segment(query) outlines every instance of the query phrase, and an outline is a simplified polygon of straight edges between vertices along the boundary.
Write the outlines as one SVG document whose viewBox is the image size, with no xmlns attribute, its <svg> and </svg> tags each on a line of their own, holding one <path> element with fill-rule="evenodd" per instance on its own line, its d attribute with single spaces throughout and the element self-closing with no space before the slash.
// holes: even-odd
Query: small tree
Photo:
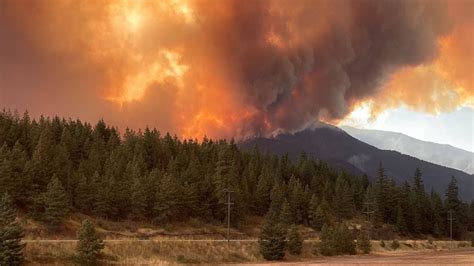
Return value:
<svg viewBox="0 0 474 266">
<path fill-rule="evenodd" d="M 399 241 L 395 239 L 396 240 L 393 240 L 391 244 L 391 248 L 395 250 L 399 248 L 400 246 Z"/>
<path fill-rule="evenodd" d="M 324 224 L 322 227 L 321 231 L 320 240 L 321 240 L 320 245 L 320 251 L 322 255 L 326 256 L 330 256 L 335 255 L 333 240 L 333 236 L 328 225 Z"/>
<path fill-rule="evenodd" d="M 54 175 L 47 187 L 47 191 L 43 194 L 42 199 L 45 207 L 44 212 L 42 216 L 42 220 L 51 228 L 49 229 L 55 229 L 62 223 L 69 211 L 69 207 L 67 194 L 58 178 Z"/>
<path fill-rule="evenodd" d="M 344 254 L 356 254 L 356 244 L 353 237 L 351 232 L 347 226 L 343 223 L 341 223 L 336 226 L 334 233 L 334 237 L 335 249 L 337 251 L 337 255 Z"/>
<path fill-rule="evenodd" d="M 78 237 L 79 241 L 76 248 L 77 252 L 77 259 L 80 264 L 85 265 L 97 265 L 102 254 L 101 251 L 104 247 L 104 244 L 97 234 L 95 228 L 91 222 L 86 219 L 82 223 L 81 227 L 78 233 Z"/>
<path fill-rule="evenodd" d="M 20 242 L 23 236 L 23 231 L 21 225 L 15 221 L 16 214 L 11 200 L 6 192 L 0 200 L 0 265 L 20 265 L 23 259 L 22 251 L 25 245 Z"/>
<path fill-rule="evenodd" d="M 259 244 L 260 252 L 266 260 L 280 260 L 284 258 L 285 254 L 286 240 L 285 242 L 286 231 L 283 225 L 274 220 L 267 217 L 263 225 L 259 239 Z"/>
<path fill-rule="evenodd" d="M 322 255 L 329 256 L 345 254 L 356 254 L 356 244 L 353 239 L 350 231 L 345 224 L 342 223 L 335 226 L 335 228 L 330 228 L 325 224 L 322 229 L 321 235 L 321 239 L 320 250 Z"/>
<path fill-rule="evenodd" d="M 357 241 L 357 247 L 365 254 L 369 254 L 371 251 L 371 245 L 370 241 L 365 233 L 361 233 Z"/>
<path fill-rule="evenodd" d="M 292 226 L 290 229 L 288 236 L 288 250 L 290 254 L 295 255 L 300 255 L 302 250 L 303 244 L 303 240 L 300 235 L 298 231 L 296 226 Z"/>
</svg>

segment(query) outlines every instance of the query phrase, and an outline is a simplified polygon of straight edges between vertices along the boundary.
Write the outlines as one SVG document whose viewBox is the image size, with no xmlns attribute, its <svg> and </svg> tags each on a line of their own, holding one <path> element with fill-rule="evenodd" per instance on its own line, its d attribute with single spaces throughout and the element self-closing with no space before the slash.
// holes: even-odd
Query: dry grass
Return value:
<svg viewBox="0 0 474 266">
<path fill-rule="evenodd" d="M 227 263 L 247 263 L 264 262 L 258 251 L 258 243 L 254 241 L 232 241 L 228 243 L 224 241 L 187 241 L 165 240 L 148 241 L 132 240 L 111 240 L 106 242 L 104 252 L 105 256 L 103 262 L 109 265 L 119 264 L 124 265 L 142 265 L 195 264 L 202 263 L 206 264 Z M 38 241 L 29 241 L 25 250 L 28 265 L 66 265 L 71 264 L 76 243 L 71 241 L 56 241 L 52 242 Z M 396 250 L 389 248 L 391 241 L 385 241 L 387 246 L 382 248 L 379 241 L 372 241 L 373 253 L 378 254 L 393 254 L 433 250 L 447 250 L 450 246 L 449 241 L 407 240 L 400 242 L 400 248 Z M 305 241 L 301 256 L 292 256 L 287 254 L 286 261 L 307 261 L 319 257 L 317 253 L 319 241 Z M 457 248 L 468 243 L 464 241 L 454 241 L 453 246 Z"/>
</svg>

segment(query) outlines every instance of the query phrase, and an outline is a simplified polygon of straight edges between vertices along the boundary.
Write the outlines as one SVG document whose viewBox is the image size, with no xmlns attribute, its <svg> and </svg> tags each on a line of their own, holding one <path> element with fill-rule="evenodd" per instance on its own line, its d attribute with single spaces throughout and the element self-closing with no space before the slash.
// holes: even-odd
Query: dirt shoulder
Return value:
<svg viewBox="0 0 474 266">
<path fill-rule="evenodd" d="M 305 264 L 320 264 L 343 265 L 360 264 L 383 265 L 404 265 L 408 264 L 413 265 L 425 264 L 434 265 L 452 265 L 457 264 L 474 265 L 474 249 L 465 249 L 463 250 L 428 251 L 407 251 L 383 253 L 368 255 L 351 256 L 331 257 L 325 257 L 303 262 Z"/>
</svg>

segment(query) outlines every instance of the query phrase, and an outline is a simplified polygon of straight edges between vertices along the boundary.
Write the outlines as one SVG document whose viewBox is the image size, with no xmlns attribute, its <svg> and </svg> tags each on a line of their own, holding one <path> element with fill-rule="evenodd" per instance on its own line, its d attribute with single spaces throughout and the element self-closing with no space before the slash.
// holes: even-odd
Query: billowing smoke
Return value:
<svg viewBox="0 0 474 266">
<path fill-rule="evenodd" d="M 336 121 L 343 119 L 359 102 L 372 101 L 374 109 L 405 104 L 428 111 L 437 111 L 472 102 L 472 77 L 468 63 L 455 56 L 456 45 L 464 45 L 463 53 L 472 53 L 474 46 L 466 34 L 472 31 L 472 2 L 459 0 L 449 1 L 386 0 L 328 1 L 324 0 L 272 1 L 204 1 L 126 1 L 54 1 L 0 0 L 0 106 L 29 110 L 34 114 L 56 114 L 94 120 L 102 117 L 119 126 L 143 127 L 147 125 L 188 137 L 242 137 L 271 134 L 280 131 L 292 132 L 310 125 L 319 120 Z M 449 95 L 451 100 L 441 101 L 433 96 Z M 434 102 L 441 106 L 434 109 L 426 108 Z"/>
</svg>

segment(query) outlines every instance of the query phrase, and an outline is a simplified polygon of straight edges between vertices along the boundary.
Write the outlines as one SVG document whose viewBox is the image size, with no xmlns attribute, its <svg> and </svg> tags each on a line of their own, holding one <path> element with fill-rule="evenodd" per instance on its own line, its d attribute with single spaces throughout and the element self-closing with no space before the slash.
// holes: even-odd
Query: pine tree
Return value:
<svg viewBox="0 0 474 266">
<path fill-rule="evenodd" d="M 354 240 L 350 231 L 345 224 L 339 223 L 333 228 L 331 228 L 325 224 L 322 229 L 321 234 L 321 241 L 320 248 L 321 254 L 325 256 L 329 256 L 345 254 L 356 254 L 356 244 Z"/>
<path fill-rule="evenodd" d="M 407 230 L 407 225 L 406 227 L 405 219 L 404 215 L 403 210 L 399 205 L 397 208 L 397 212 L 396 227 L 398 232 L 403 235 L 404 234 L 406 234 Z"/>
<path fill-rule="evenodd" d="M 330 228 L 326 223 L 322 227 L 320 237 L 320 251 L 322 255 L 327 256 L 331 256 L 336 254 L 336 252 L 334 249 L 334 243 L 333 235 Z"/>
<path fill-rule="evenodd" d="M 317 198 L 315 194 L 313 194 L 309 203 L 308 210 L 308 225 L 315 230 L 321 230 L 321 229 L 317 220 L 317 217 L 316 217 L 318 205 Z M 321 226 L 322 228 L 322 223 Z"/>
<path fill-rule="evenodd" d="M 48 185 L 47 190 L 42 197 L 45 208 L 42 216 L 42 220 L 51 228 L 49 229 L 55 229 L 62 223 L 69 211 L 69 207 L 68 198 L 66 192 L 57 177 L 53 175 L 53 177 Z"/>
<path fill-rule="evenodd" d="M 328 217 L 329 207 L 325 199 L 322 200 L 321 204 L 317 204 L 316 198 L 313 194 L 313 196 L 310 202 L 309 211 L 309 224 L 314 230 L 321 231 L 324 224 L 329 224 L 330 222 Z"/>
<path fill-rule="evenodd" d="M 78 238 L 79 240 L 76 248 L 77 254 L 77 258 L 78 262 L 82 265 L 98 265 L 102 254 L 101 250 L 104 248 L 104 244 L 102 240 L 98 236 L 94 226 L 88 219 L 83 221 L 78 233 Z"/>
<path fill-rule="evenodd" d="M 348 228 L 344 223 L 340 223 L 336 225 L 334 232 L 334 236 L 335 250 L 336 250 L 338 255 L 341 254 L 355 254 L 356 252 L 356 244 L 353 237 L 351 232 Z"/>
<path fill-rule="evenodd" d="M 91 184 L 88 179 L 84 174 L 80 174 L 79 181 L 75 189 L 74 206 L 83 212 L 91 212 L 93 208 L 94 201 L 95 195 L 95 189 Z M 97 179 L 99 178 L 97 173 L 96 171 L 94 178 L 93 176 L 92 180 Z"/>
<path fill-rule="evenodd" d="M 23 235 L 23 230 L 20 224 L 15 221 L 16 214 L 11 200 L 9 196 L 5 193 L 0 200 L 0 265 L 20 265 L 23 260 L 23 255 L 22 251 L 25 245 L 21 243 Z"/>
<path fill-rule="evenodd" d="M 462 229 L 460 225 L 460 217 L 462 217 L 461 204 L 461 202 L 458 197 L 458 190 L 457 181 L 455 177 L 453 175 L 446 191 L 446 196 L 445 203 L 446 209 L 448 213 L 451 212 L 454 219 L 453 222 L 453 236 L 454 238 L 458 238 L 460 237 L 462 233 Z"/>
<path fill-rule="evenodd" d="M 355 208 L 352 193 L 349 186 L 345 180 L 340 175 L 336 181 L 335 192 L 335 196 L 333 199 L 333 204 L 336 214 L 337 219 L 340 221 L 345 218 L 349 218 Z"/>
<path fill-rule="evenodd" d="M 296 226 L 292 226 L 289 231 L 288 236 L 288 250 L 291 255 L 300 255 L 303 247 L 303 240 L 300 235 L 298 231 Z"/>
<path fill-rule="evenodd" d="M 182 188 L 177 181 L 175 177 L 169 174 L 165 174 L 160 183 L 159 189 L 156 194 L 156 203 L 154 208 L 156 213 L 156 217 L 158 221 L 163 222 L 175 221 L 184 218 L 180 215 L 182 210 L 181 208 L 182 204 Z"/>
<path fill-rule="evenodd" d="M 279 212 L 279 219 L 283 225 L 288 227 L 294 223 L 293 217 L 291 212 L 290 207 L 287 200 L 285 198 L 284 200 L 281 209 Z"/>
<path fill-rule="evenodd" d="M 264 221 L 259 238 L 259 249 L 264 259 L 269 260 L 281 260 L 285 257 L 286 240 L 285 242 L 286 235 L 286 231 L 282 225 L 276 220 L 268 217 Z"/>
<path fill-rule="evenodd" d="M 138 218 L 136 219 L 142 218 L 146 215 L 147 202 L 146 186 L 143 183 L 142 179 L 138 178 L 134 178 L 136 179 L 133 182 L 132 188 L 131 203 L 131 212 L 132 218 Z"/>
</svg>

